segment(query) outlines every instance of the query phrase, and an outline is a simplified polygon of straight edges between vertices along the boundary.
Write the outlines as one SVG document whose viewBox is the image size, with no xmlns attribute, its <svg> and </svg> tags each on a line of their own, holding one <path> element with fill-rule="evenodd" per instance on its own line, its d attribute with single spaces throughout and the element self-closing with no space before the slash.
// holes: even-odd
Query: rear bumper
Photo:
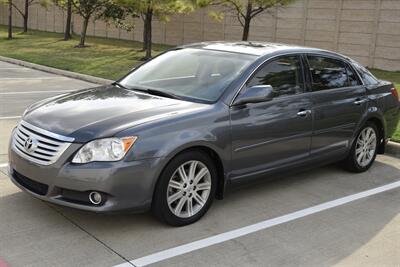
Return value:
<svg viewBox="0 0 400 267">
<path fill-rule="evenodd" d="M 40 199 L 53 203 L 78 209 L 102 213 L 105 212 L 126 211 L 141 212 L 150 209 L 155 183 L 161 171 L 158 167 L 163 158 L 158 158 L 126 162 L 122 161 L 118 162 L 97 162 L 79 165 L 69 163 L 67 152 L 59 161 L 49 166 L 45 166 L 34 163 L 22 157 L 11 149 L 9 149 L 9 170 L 10 178 L 14 184 L 23 190 Z M 91 204 L 87 196 L 93 191 L 102 193 L 104 201 L 98 205 Z M 58 162 L 64 162 L 62 165 Z"/>
</svg>

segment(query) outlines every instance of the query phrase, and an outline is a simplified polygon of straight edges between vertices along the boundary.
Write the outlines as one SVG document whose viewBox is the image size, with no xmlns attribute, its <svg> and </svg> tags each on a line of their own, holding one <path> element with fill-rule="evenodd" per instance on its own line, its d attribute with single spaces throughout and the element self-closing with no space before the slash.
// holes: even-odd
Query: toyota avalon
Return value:
<svg viewBox="0 0 400 267">
<path fill-rule="evenodd" d="M 30 106 L 13 132 L 8 153 L 10 177 L 16 185 L 39 199 L 79 209 L 97 212 L 131 211 L 140 212 L 151 210 L 157 218 L 171 225 L 185 225 L 195 222 L 206 213 L 215 197 L 221 199 L 227 186 L 257 178 L 274 177 L 281 172 L 340 161 L 349 171 L 362 172 L 369 169 L 378 153 L 384 153 L 386 144 L 395 129 L 399 119 L 399 102 L 397 92 L 392 83 L 379 80 L 360 64 L 347 57 L 324 50 L 279 44 L 246 42 L 209 42 L 183 46 L 172 49 L 137 67 L 124 77 L 110 85 L 72 92 L 43 100 Z"/>
</svg>

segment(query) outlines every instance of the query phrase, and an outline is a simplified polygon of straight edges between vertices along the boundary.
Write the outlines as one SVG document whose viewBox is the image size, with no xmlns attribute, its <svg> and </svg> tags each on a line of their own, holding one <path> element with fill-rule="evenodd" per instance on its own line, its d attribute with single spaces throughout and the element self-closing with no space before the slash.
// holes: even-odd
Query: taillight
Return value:
<svg viewBox="0 0 400 267">
<path fill-rule="evenodd" d="M 395 89 L 397 88 L 391 88 L 391 93 L 399 102 L 399 98 L 398 91 Z"/>
</svg>

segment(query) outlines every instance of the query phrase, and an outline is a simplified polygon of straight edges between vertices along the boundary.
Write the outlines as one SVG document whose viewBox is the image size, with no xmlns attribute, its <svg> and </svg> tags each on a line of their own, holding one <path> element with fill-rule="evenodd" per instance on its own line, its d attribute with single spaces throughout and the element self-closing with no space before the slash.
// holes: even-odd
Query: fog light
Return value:
<svg viewBox="0 0 400 267">
<path fill-rule="evenodd" d="M 101 203 L 102 201 L 102 197 L 101 193 L 93 191 L 89 195 L 89 199 L 92 204 L 97 205 Z"/>
</svg>

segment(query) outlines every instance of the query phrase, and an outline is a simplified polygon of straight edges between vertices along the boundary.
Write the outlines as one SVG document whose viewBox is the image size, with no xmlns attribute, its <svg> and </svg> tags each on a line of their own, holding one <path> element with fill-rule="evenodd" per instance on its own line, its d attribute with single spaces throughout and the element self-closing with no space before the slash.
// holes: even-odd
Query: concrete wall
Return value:
<svg viewBox="0 0 400 267">
<path fill-rule="evenodd" d="M 289 43 L 317 47 L 337 51 L 356 59 L 366 66 L 388 70 L 400 70 L 400 0 L 299 0 L 294 4 L 288 7 L 272 10 L 270 14 L 262 14 L 253 21 L 250 34 L 250 40 L 268 41 Z M 226 14 L 224 20 L 220 22 L 213 20 L 208 16 L 208 12 L 205 8 L 189 15 L 173 16 L 170 22 L 166 23 L 155 21 L 153 37 L 154 42 L 174 45 L 209 40 L 241 40 L 242 28 L 234 16 Z M 38 5 L 31 7 L 30 24 L 31 29 L 59 32 L 63 32 L 65 17 L 64 12 L 56 7 L 50 7 L 46 10 Z M 141 41 L 143 25 L 138 18 L 135 30 L 129 32 L 116 28 L 101 21 L 89 24 L 88 35 Z M 0 5 L 0 24 L 7 24 L 7 8 Z M 74 15 L 74 31 L 79 33 L 82 21 L 79 16 Z M 20 14 L 14 13 L 14 24 L 22 27 L 22 20 Z M 23 0 L 14 0 L 21 5 Z"/>
</svg>

